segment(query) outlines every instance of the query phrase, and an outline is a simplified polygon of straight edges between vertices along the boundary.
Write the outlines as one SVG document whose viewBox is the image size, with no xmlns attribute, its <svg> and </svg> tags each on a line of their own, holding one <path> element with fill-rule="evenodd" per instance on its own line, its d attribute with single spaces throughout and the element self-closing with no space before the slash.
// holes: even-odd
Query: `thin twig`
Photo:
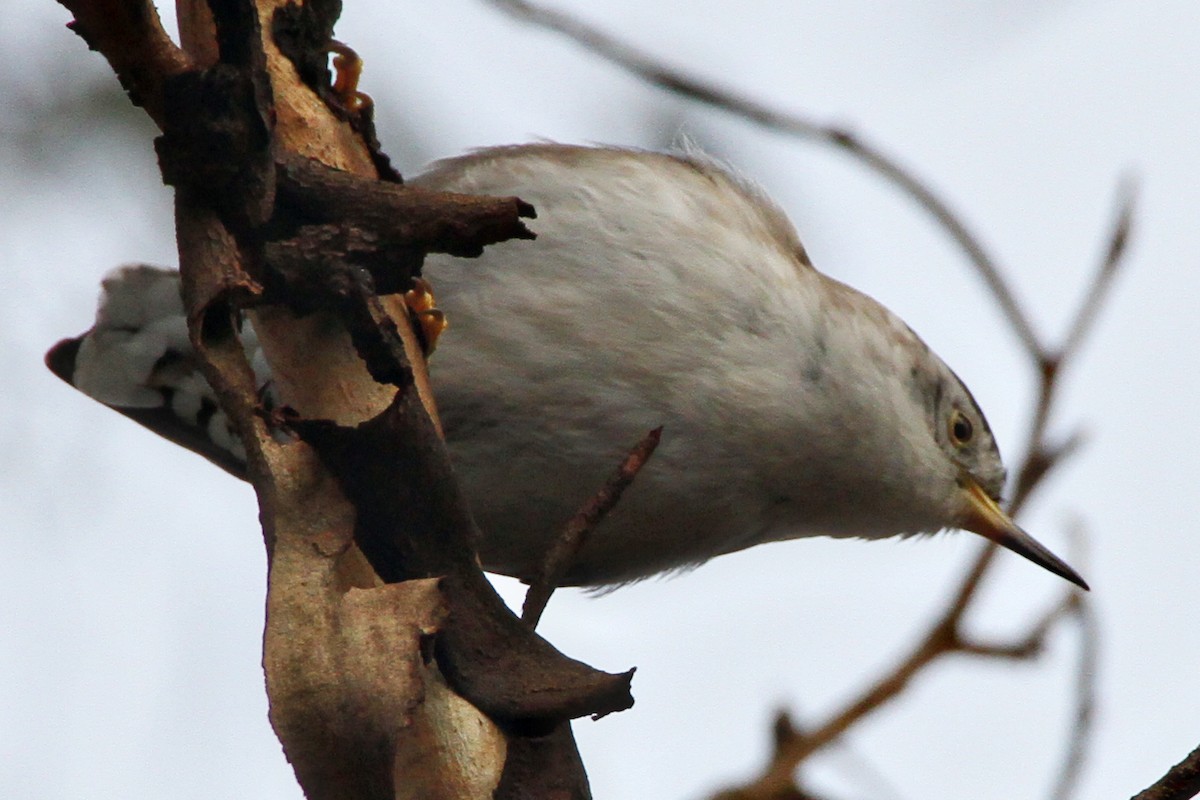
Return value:
<svg viewBox="0 0 1200 800">
<path fill-rule="evenodd" d="M 1010 505 L 1010 513 L 1015 513 L 1014 509 L 1024 505 L 1034 489 L 1042 483 L 1049 472 L 1062 464 L 1065 460 L 1079 451 L 1086 439 L 1081 431 L 1076 431 L 1054 444 L 1042 442 L 1039 449 L 1028 453 L 1014 483 L 1013 501 Z"/>
<path fill-rule="evenodd" d="M 987 558 L 977 560 L 965 583 L 943 617 L 907 658 L 856 699 L 815 729 L 800 730 L 789 723 L 782 726 L 778 718 L 775 725 L 775 752 L 770 763 L 759 778 L 747 785 L 718 794 L 713 797 L 770 798 L 793 783 L 796 770 L 809 755 L 833 742 L 863 717 L 902 693 L 908 683 L 932 661 L 951 653 L 1022 660 L 1033 658 L 1041 651 L 1055 624 L 1075 609 L 1077 592 L 1072 591 L 1045 613 L 1025 636 L 1013 643 L 985 643 L 969 641 L 961 632 L 962 618 L 986 569 Z"/>
<path fill-rule="evenodd" d="M 1091 283 L 1088 294 L 1078 310 L 1058 351 L 1057 356 L 1060 362 L 1069 359 L 1090 332 L 1098 313 L 1111 290 L 1113 280 L 1124 260 L 1128 243 L 1132 234 L 1137 193 L 1137 185 L 1133 178 L 1126 177 L 1118 184 L 1117 207 L 1104 256 Z"/>
<path fill-rule="evenodd" d="M 1135 195 L 1131 182 L 1126 179 L 1119 188 L 1117 209 L 1104 256 L 1082 301 L 1076 311 L 1060 346 L 1046 351 L 1035 363 L 1039 376 L 1039 396 L 1027 437 L 1026 455 L 1017 475 L 1009 511 L 1015 515 L 1048 471 L 1073 452 L 1079 441 L 1077 433 L 1055 448 L 1046 443 L 1046 432 L 1063 368 L 1074 359 L 1083 341 L 1093 331 L 1094 321 L 1108 297 L 1116 275 L 1123 264 L 1133 226 Z"/>
<path fill-rule="evenodd" d="M 1086 754 L 1086 746 L 1091 734 L 1095 713 L 1099 653 L 1097 624 L 1089 601 L 1081 593 L 1073 593 L 1072 613 L 1080 629 L 1079 663 L 1076 672 L 1076 708 L 1065 756 L 1051 795 L 1051 800 L 1069 800 L 1077 786 Z"/>
<path fill-rule="evenodd" d="M 1200 747 L 1197 747 L 1182 761 L 1174 766 L 1161 778 L 1152 785 L 1135 796 L 1132 800 L 1188 800 L 1200 793 Z"/>
<path fill-rule="evenodd" d="M 568 14 L 521 0 L 485 0 L 492 6 L 512 16 L 566 36 L 593 53 L 663 89 L 736 115 L 776 132 L 816 140 L 833 146 L 871 169 L 907 194 L 937 222 L 961 249 L 990 290 L 1025 350 L 1033 359 L 1041 358 L 1046 352 L 1028 316 L 1021 307 L 996 262 L 962 220 L 923 182 L 880 149 L 841 127 L 820 124 L 791 113 L 784 112 L 673 68 L 615 37 Z"/>
<path fill-rule="evenodd" d="M 1074 615 L 1078 602 L 1077 598 L 1078 592 L 1072 590 L 1066 593 L 1058 604 L 1049 609 L 1023 638 L 1010 642 L 985 642 L 961 637 L 956 651 L 966 654 L 1014 660 L 1028 660 L 1040 654 L 1052 629 L 1063 619 Z"/>
<path fill-rule="evenodd" d="M 146 0 L 58 0 L 75 17 L 70 28 L 107 59 L 114 72 L 135 104 L 142 106 L 160 128 L 164 125 L 163 87 L 168 79 L 195 67 L 188 55 L 174 44 L 163 28 L 154 5 Z"/>
<path fill-rule="evenodd" d="M 615 505 L 653 453 L 661 438 L 662 426 L 649 432 L 629 453 L 603 487 L 584 504 L 568 522 L 546 555 L 539 574 L 531 583 L 522 608 L 521 619 L 532 628 L 536 626 L 552 594 L 560 584 L 579 552 L 599 523 Z"/>
</svg>

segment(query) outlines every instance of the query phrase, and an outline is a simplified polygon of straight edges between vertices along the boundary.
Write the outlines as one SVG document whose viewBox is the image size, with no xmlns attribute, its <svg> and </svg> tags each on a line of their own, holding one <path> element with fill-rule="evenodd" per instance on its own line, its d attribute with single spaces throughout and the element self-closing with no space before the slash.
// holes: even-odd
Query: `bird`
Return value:
<svg viewBox="0 0 1200 800">
<path fill-rule="evenodd" d="M 601 485 L 629 447 L 651 429 L 663 427 L 659 448 L 569 567 L 562 585 L 610 587 L 693 568 L 717 556 L 772 542 L 815 536 L 881 539 L 959 529 L 977 533 L 1086 590 L 1081 575 L 1019 527 L 1000 507 L 1007 472 L 987 420 L 966 385 L 901 319 L 871 297 L 815 269 L 789 218 L 757 185 L 704 153 L 541 142 L 485 148 L 436 162 L 408 183 L 431 190 L 519 197 L 535 207 L 534 238 L 490 245 L 474 260 L 430 253 L 424 266 L 448 325 L 430 362 L 430 375 L 454 470 L 482 532 L 477 554 L 486 570 L 532 581 L 565 522 Z M 95 325 L 84 336 L 63 341 L 47 357 L 52 369 L 85 393 L 154 427 L 182 424 L 191 429 L 191 445 L 233 472 L 245 452 L 191 357 L 175 271 L 135 264 L 107 277 Z M 270 373 L 247 323 L 243 339 L 261 385 L 269 387 Z"/>
</svg>

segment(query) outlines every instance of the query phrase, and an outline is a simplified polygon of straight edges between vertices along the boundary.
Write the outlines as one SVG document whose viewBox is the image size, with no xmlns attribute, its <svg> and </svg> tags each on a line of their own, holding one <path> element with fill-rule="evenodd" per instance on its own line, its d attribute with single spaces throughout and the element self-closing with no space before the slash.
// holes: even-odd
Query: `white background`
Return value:
<svg viewBox="0 0 1200 800">
<path fill-rule="evenodd" d="M 999 256 L 1043 334 L 1061 332 L 1099 257 L 1119 175 L 1131 170 L 1142 183 L 1133 251 L 1092 341 L 1066 380 L 1055 434 L 1085 428 L 1089 445 L 1037 495 L 1023 524 L 1055 551 L 1071 551 L 1068 531 L 1078 523 L 1087 538 L 1077 564 L 1091 582 L 1103 638 L 1097 730 L 1079 797 L 1122 798 L 1139 791 L 1200 742 L 1198 595 L 1196 366 L 1200 337 L 1200 108 L 1196 93 L 1200 5 L 1175 2 L 717 2 L 560 2 L 677 65 L 788 110 L 851 126 L 925 176 Z M 60 384 L 40 363 L 48 345 L 89 326 L 99 276 L 125 260 L 174 264 L 170 192 L 158 183 L 149 127 L 136 109 L 113 115 L 100 100 L 116 86 L 102 59 L 62 27 L 69 15 L 49 0 L 11 0 L 0 40 L 6 66 L 0 81 L 0 415 L 0 796 L 16 798 L 300 798 L 268 723 L 259 662 L 265 562 L 251 490 Z M 817 266 L 875 296 L 910 322 L 973 388 L 1011 462 L 1017 461 L 1034 385 L 1016 343 L 962 257 L 912 203 L 843 156 L 652 90 L 558 37 L 511 21 L 476 1 L 349 3 L 337 34 L 366 58 L 365 88 L 379 104 L 381 137 L 403 172 L 469 147 L 534 138 L 658 146 L 684 131 L 764 184 L 791 214 Z M 766 755 L 770 714 L 781 704 L 815 721 L 894 661 L 936 612 L 978 545 L 968 534 L 900 543 L 796 541 L 725 557 L 681 578 L 647 582 L 598 599 L 565 590 L 553 600 L 542 630 L 563 651 L 611 671 L 638 665 L 633 710 L 575 727 L 597 798 L 694 798 L 753 773 Z M 1078 638 L 1065 627 L 1034 666 L 951 659 L 924 673 L 906 694 L 813 764 L 811 785 L 836 798 L 1043 798 L 1064 747 Z M 1061 581 L 1007 554 L 972 623 L 986 635 L 1016 634 L 1064 589 Z"/>
</svg>

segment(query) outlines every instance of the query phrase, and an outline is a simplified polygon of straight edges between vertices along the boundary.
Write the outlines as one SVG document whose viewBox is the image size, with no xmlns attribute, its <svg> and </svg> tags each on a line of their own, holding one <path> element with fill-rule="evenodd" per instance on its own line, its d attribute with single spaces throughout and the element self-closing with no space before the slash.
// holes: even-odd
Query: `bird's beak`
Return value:
<svg viewBox="0 0 1200 800">
<path fill-rule="evenodd" d="M 959 524 L 961 528 L 978 534 L 1024 557 L 1038 565 L 1086 590 L 1090 588 L 1078 573 L 1013 522 L 1009 517 L 975 480 L 964 476 L 964 489 L 967 495 L 969 505 L 965 520 Z"/>
</svg>

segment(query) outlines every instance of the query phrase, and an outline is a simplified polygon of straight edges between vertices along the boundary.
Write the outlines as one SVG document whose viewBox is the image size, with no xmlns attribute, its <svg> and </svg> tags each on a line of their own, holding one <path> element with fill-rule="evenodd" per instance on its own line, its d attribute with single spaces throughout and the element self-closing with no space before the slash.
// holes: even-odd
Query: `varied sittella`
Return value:
<svg viewBox="0 0 1200 800">
<path fill-rule="evenodd" d="M 410 184 L 437 190 L 518 197 L 536 206 L 535 239 L 492 244 L 477 260 L 430 255 L 424 268 L 449 322 L 429 369 L 456 473 L 483 533 L 479 555 L 486 570 L 532 578 L 566 519 L 601 486 L 628 447 L 653 428 L 664 427 L 659 449 L 571 565 L 566 584 L 613 585 L 699 564 L 715 556 L 772 541 L 814 536 L 885 538 L 957 528 L 976 532 L 1086 589 L 1081 576 L 1014 524 L 998 505 L 1006 474 L 988 423 L 966 387 L 906 324 L 871 298 L 814 270 L 787 217 L 756 188 L 702 156 L 545 144 L 490 148 L 435 164 Z M 107 277 L 95 328 L 53 350 L 48 360 L 60 375 L 100 402 L 195 427 L 194 448 L 236 473 L 242 447 L 192 363 L 175 272 L 135 265 Z M 270 373 L 260 357 L 255 366 L 264 386 Z"/>
</svg>

